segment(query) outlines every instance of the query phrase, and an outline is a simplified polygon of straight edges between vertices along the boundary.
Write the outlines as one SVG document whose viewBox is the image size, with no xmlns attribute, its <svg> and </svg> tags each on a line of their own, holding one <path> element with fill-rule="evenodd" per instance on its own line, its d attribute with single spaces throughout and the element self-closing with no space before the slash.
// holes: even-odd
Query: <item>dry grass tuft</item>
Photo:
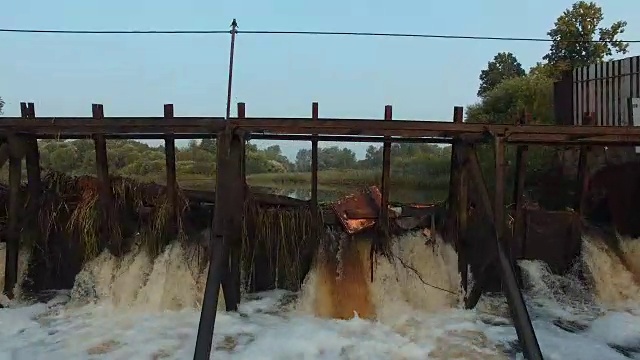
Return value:
<svg viewBox="0 0 640 360">
<path fill-rule="evenodd" d="M 243 227 L 242 261 L 244 273 L 251 277 L 253 273 L 256 254 L 261 252 L 267 255 L 269 259 L 269 268 L 274 271 L 275 285 L 278 288 L 298 290 L 302 282 L 302 252 L 309 247 L 313 247 L 316 242 L 312 237 L 313 215 L 310 207 L 306 206 L 286 208 L 259 204 L 249 197 L 245 203 L 245 213 Z"/>
</svg>

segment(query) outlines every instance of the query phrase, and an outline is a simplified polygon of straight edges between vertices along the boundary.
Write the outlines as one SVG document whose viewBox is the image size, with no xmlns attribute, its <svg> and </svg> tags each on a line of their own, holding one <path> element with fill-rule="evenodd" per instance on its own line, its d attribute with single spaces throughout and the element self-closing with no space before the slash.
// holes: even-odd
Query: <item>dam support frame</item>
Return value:
<svg viewBox="0 0 640 360">
<path fill-rule="evenodd" d="M 312 105 L 311 118 L 252 118 L 246 116 L 244 103 L 238 103 L 237 118 L 199 117 L 175 117 L 172 104 L 165 104 L 164 117 L 105 117 L 102 104 L 92 104 L 92 116 L 71 118 L 57 117 L 36 117 L 32 103 L 21 103 L 21 117 L 0 117 L 0 164 L 9 163 L 8 227 L 4 235 L 7 243 L 7 260 L 5 266 L 5 293 L 11 298 L 17 279 L 17 264 L 21 231 L 25 226 L 20 219 L 25 209 L 20 187 L 22 169 L 21 160 L 26 157 L 29 199 L 26 208 L 29 221 L 34 221 L 42 193 L 37 139 L 92 139 L 95 144 L 100 206 L 104 215 L 113 210 L 111 185 L 107 163 L 106 139 L 160 139 L 165 141 L 168 191 L 173 221 L 177 221 L 177 182 L 175 178 L 175 139 L 218 138 L 218 171 L 212 238 L 208 246 L 210 257 L 202 317 L 198 339 L 203 359 L 210 353 L 219 291 L 222 285 L 227 310 L 237 310 L 240 299 L 240 278 L 238 245 L 242 237 L 242 220 L 247 191 L 244 152 L 245 141 L 249 139 L 312 141 L 312 201 L 308 204 L 316 215 L 322 213 L 318 199 L 318 141 L 383 142 L 383 166 L 381 179 L 382 199 L 376 218 L 380 235 L 377 241 L 384 241 L 390 231 L 389 218 L 395 215 L 389 208 L 391 143 L 453 143 L 451 191 L 449 195 L 449 218 L 454 217 L 455 244 L 460 256 L 458 267 L 464 288 L 470 253 L 466 250 L 471 240 L 465 235 L 473 212 L 480 212 L 494 228 L 492 260 L 502 271 L 504 286 L 523 347 L 533 359 L 539 352 L 522 297 L 516 280 L 513 262 L 520 252 L 524 218 L 523 211 L 524 164 L 528 145 L 558 145 L 583 147 L 585 165 L 588 146 L 619 146 L 640 145 L 640 128 L 590 125 L 572 126 L 532 125 L 527 120 L 514 124 L 492 124 L 464 123 L 462 108 L 454 108 L 454 122 L 391 120 L 391 105 L 385 106 L 385 119 L 324 119 L 319 117 L 317 102 Z M 517 183 L 514 195 L 516 206 L 515 246 L 506 246 L 504 240 L 504 146 L 517 145 Z M 491 201 L 478 159 L 477 144 L 495 140 L 496 166 L 496 197 Z M 477 281 L 466 300 L 466 307 L 473 307 L 482 294 L 484 273 L 480 270 Z M 314 216 L 313 237 L 320 237 L 323 224 L 322 216 Z M 585 171 L 581 171 L 580 183 L 584 189 L 588 180 Z M 582 208 L 584 190 L 581 190 L 577 207 Z M 113 237 L 107 230 L 102 233 L 102 237 Z M 115 252 L 123 251 L 115 240 L 116 247 Z"/>
</svg>

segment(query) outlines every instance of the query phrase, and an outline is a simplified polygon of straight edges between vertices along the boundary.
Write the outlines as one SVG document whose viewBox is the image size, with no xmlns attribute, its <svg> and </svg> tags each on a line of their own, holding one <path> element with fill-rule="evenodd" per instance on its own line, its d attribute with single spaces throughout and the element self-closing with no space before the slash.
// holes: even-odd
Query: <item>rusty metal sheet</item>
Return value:
<svg viewBox="0 0 640 360">
<path fill-rule="evenodd" d="M 381 194 L 379 189 L 375 186 L 371 186 L 356 193 L 348 195 L 333 203 L 332 208 L 344 229 L 349 234 L 354 234 L 369 228 L 375 224 L 378 217 L 381 201 Z M 390 208 L 389 214 L 391 218 L 397 217 L 397 213 Z"/>
<path fill-rule="evenodd" d="M 576 256 L 579 254 L 581 246 L 581 238 L 578 231 L 579 214 L 571 211 L 548 211 L 540 209 L 526 209 L 526 227 L 524 241 L 521 249 L 514 249 L 515 255 L 519 258 L 531 260 L 541 260 L 547 263 L 554 273 L 562 274 L 571 267 Z M 513 244 L 514 247 L 520 244 Z"/>
</svg>

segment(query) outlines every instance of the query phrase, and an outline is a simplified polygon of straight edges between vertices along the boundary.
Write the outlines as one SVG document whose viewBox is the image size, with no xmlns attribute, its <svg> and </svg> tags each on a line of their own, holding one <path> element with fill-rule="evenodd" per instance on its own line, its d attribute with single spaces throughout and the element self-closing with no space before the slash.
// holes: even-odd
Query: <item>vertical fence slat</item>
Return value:
<svg viewBox="0 0 640 360">
<path fill-rule="evenodd" d="M 598 90 L 596 96 L 597 125 L 603 125 L 604 115 L 604 80 L 603 63 L 599 63 L 595 65 L 596 67 L 597 88 Z"/>
<path fill-rule="evenodd" d="M 571 72 L 572 83 L 571 98 L 571 115 L 573 119 L 572 124 L 580 125 L 585 113 L 593 114 L 593 126 L 630 126 L 629 119 L 631 118 L 628 107 L 628 99 L 640 97 L 640 56 L 635 56 L 618 60 L 606 61 L 575 68 Z M 569 106 L 559 96 L 554 98 L 554 106 L 564 108 Z M 555 109 L 556 118 L 558 123 L 562 123 L 561 110 Z M 554 94 L 559 87 L 563 80 L 558 80 L 554 89 Z"/>
<path fill-rule="evenodd" d="M 580 88 L 578 80 L 577 69 L 573 69 L 571 72 L 572 82 L 572 115 L 572 124 L 578 124 L 578 119 L 575 114 L 579 107 L 579 101 L 578 101 L 580 94 Z"/>
<path fill-rule="evenodd" d="M 587 111 L 591 112 L 595 112 L 597 111 L 595 102 L 597 90 L 597 81 L 595 81 L 596 77 L 595 71 L 596 67 L 595 64 L 592 64 L 587 67 L 587 82 L 588 86 L 587 95 Z"/>
<path fill-rule="evenodd" d="M 616 125 L 620 126 L 624 124 L 624 121 L 622 117 L 621 102 L 622 96 L 621 92 L 622 88 L 622 77 L 621 79 L 622 73 L 621 62 L 618 60 L 614 61 L 615 75 L 615 84 L 614 86 L 616 90 L 616 94 L 614 102 L 615 110 Z"/>
<path fill-rule="evenodd" d="M 612 88 L 611 69 L 611 62 L 604 62 L 605 72 L 605 100 L 604 100 L 606 104 L 605 108 L 606 114 L 605 112 L 605 117 L 602 122 L 603 125 L 607 126 L 611 124 L 612 114 L 612 105 L 611 101 L 612 97 L 612 93 L 611 86 Z"/>
</svg>

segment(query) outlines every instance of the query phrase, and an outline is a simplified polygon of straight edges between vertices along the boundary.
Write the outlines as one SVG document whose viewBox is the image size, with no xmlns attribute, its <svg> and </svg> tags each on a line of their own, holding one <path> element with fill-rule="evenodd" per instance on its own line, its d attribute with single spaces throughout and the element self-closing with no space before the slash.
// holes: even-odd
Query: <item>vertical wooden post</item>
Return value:
<svg viewBox="0 0 640 360">
<path fill-rule="evenodd" d="M 219 293 L 223 275 L 228 272 L 229 261 L 225 249 L 224 228 L 225 222 L 225 211 L 224 206 L 228 204 L 225 192 L 225 172 L 228 170 L 223 168 L 227 161 L 229 154 L 229 146 L 230 140 L 227 131 L 220 131 L 217 135 L 217 157 L 216 180 L 215 203 L 213 223 L 209 245 L 209 266 L 198 329 L 194 355 L 194 360 L 204 360 L 209 359 L 210 355 L 217 311 Z"/>
<path fill-rule="evenodd" d="M 165 152 L 166 174 L 166 189 L 170 210 L 170 212 L 168 228 L 172 236 L 176 235 L 178 220 L 177 216 L 178 212 L 177 185 L 175 155 L 176 151 L 175 144 L 175 140 L 173 136 L 165 133 Z M 174 117 L 174 109 L 173 104 L 164 104 L 164 115 L 165 119 L 170 119 Z"/>
<path fill-rule="evenodd" d="M 311 143 L 311 193 L 310 204 L 312 215 L 311 238 L 315 244 L 320 244 L 320 235 L 324 225 L 322 216 L 320 215 L 320 211 L 318 201 L 318 141 L 317 134 L 314 134 Z M 312 102 L 312 121 L 318 122 L 319 117 L 319 106 L 318 102 Z M 311 259 L 313 257 L 312 252 L 313 247 L 309 247 L 301 254 L 301 258 L 307 258 Z M 310 269 L 311 265 L 311 261 L 303 261 L 302 273 L 307 273 Z"/>
<path fill-rule="evenodd" d="M 389 205 L 390 183 L 391 153 L 391 142 L 389 141 L 389 137 L 385 137 L 385 140 L 383 144 L 383 164 L 381 184 L 381 193 L 380 222 L 381 228 L 385 237 L 389 237 Z M 388 121 L 392 120 L 392 105 L 385 105 L 384 120 Z"/>
<path fill-rule="evenodd" d="M 20 240 L 20 235 L 19 220 L 21 217 L 20 185 L 21 179 L 21 157 L 19 153 L 19 139 L 12 135 L 8 140 L 10 149 L 9 162 L 9 195 L 8 218 L 8 225 L 6 238 L 5 283 L 4 289 L 5 295 L 11 299 L 14 297 L 14 288 L 17 282 L 18 272 L 18 264 Z"/>
<path fill-rule="evenodd" d="M 524 254 L 524 231 L 525 227 L 524 208 L 524 192 L 526 172 L 526 166 L 528 149 L 528 145 L 518 145 L 516 152 L 516 156 L 515 165 L 516 169 L 515 176 L 515 185 L 513 191 L 513 201 L 515 205 L 515 215 L 513 231 L 513 242 L 511 245 L 511 254 L 513 259 L 521 258 Z M 530 122 L 530 114 L 526 113 L 517 120 L 517 125 L 524 125 Z"/>
<path fill-rule="evenodd" d="M 29 232 L 29 235 L 37 245 L 37 251 L 46 252 L 46 239 L 42 239 L 38 222 L 38 216 L 41 202 L 42 184 L 41 178 L 40 157 L 37 138 L 31 136 L 25 138 L 25 150 L 27 177 L 28 183 L 27 182 L 28 199 L 26 215 L 26 226 L 25 231 Z M 33 103 L 28 103 L 22 112 L 23 102 L 21 106 L 22 117 L 26 119 L 35 119 L 35 109 Z M 42 254 L 44 259 L 45 254 Z"/>
<path fill-rule="evenodd" d="M 225 248 L 228 253 L 229 260 L 227 275 L 223 276 L 222 285 L 225 301 L 226 311 L 236 311 L 240 302 L 241 290 L 241 280 L 240 267 L 243 221 L 243 217 L 245 198 L 245 186 L 246 180 L 243 176 L 244 172 L 242 168 L 243 163 L 242 156 L 244 153 L 244 137 L 236 133 L 230 133 L 228 157 L 224 170 L 229 174 L 224 177 L 225 183 L 225 190 L 228 194 L 227 211 L 228 217 L 225 228 Z M 237 103 L 237 115 L 238 119 L 242 119 L 246 118 L 246 108 L 244 103 Z"/>
<path fill-rule="evenodd" d="M 103 135 L 97 134 L 93 136 L 96 156 L 96 170 L 98 185 L 99 199 L 101 211 L 101 240 L 104 244 L 108 244 L 112 252 L 119 253 L 121 240 L 117 239 L 111 239 L 111 222 L 116 219 L 111 219 L 113 214 L 112 210 L 112 198 L 111 185 L 109 176 L 107 152 L 106 145 L 106 141 Z M 104 112 L 102 104 L 92 104 L 92 115 L 94 119 L 99 120 L 104 118 Z M 116 241 L 116 246 L 112 248 L 111 240 Z"/>
<path fill-rule="evenodd" d="M 473 186 L 477 201 L 476 205 L 479 211 L 479 216 L 482 216 L 484 221 L 493 222 L 495 218 L 491 199 L 482 170 L 480 164 L 477 152 L 474 145 L 469 145 L 467 161 L 468 159 L 469 182 Z M 489 276 L 486 272 L 487 268 L 483 269 L 479 269 L 478 274 L 474 273 L 475 281 L 471 290 L 468 294 L 465 300 L 465 307 L 468 309 L 473 309 L 479 301 L 485 289 Z"/>
<path fill-rule="evenodd" d="M 311 208 L 314 215 L 313 235 L 313 239 L 317 239 L 318 235 L 319 222 L 318 199 L 318 143 L 317 134 L 314 134 L 311 144 L 312 145 L 311 150 Z M 312 121 L 318 121 L 319 117 L 319 106 L 317 102 L 312 102 Z"/>
<path fill-rule="evenodd" d="M 495 192 L 494 213 L 495 217 L 494 222 L 496 234 L 495 241 L 499 266 L 502 274 L 501 278 L 503 286 L 503 290 L 506 296 L 511 312 L 515 328 L 526 359 L 542 359 L 540 348 L 522 295 L 519 288 L 513 267 L 513 262 L 509 255 L 504 248 L 504 232 L 505 224 L 504 217 L 505 181 L 504 177 L 505 173 L 505 140 L 503 136 L 499 135 L 495 137 L 495 175 L 496 179 Z"/>
<path fill-rule="evenodd" d="M 453 232 L 456 238 L 455 243 L 456 249 L 458 253 L 458 268 L 461 278 L 461 287 L 466 294 L 468 283 L 468 264 L 465 250 L 466 246 L 466 240 L 464 236 L 467 227 L 468 217 L 468 181 L 467 160 L 468 152 L 467 145 L 463 143 L 460 139 L 457 139 L 452 146 L 452 153 L 451 174 L 450 185 L 455 186 L 450 191 L 451 204 L 452 208 L 456 213 L 454 222 L 455 228 Z M 455 106 L 453 119 L 454 123 L 462 124 L 464 120 L 463 117 L 463 107 Z"/>
<path fill-rule="evenodd" d="M 456 192 L 458 188 L 458 164 L 457 157 L 458 145 L 457 147 L 458 140 L 454 138 L 451 148 L 450 168 L 449 187 L 449 192 L 447 201 L 448 207 L 448 212 L 447 217 L 450 219 L 456 219 Z M 458 123 L 459 119 L 463 119 L 462 110 L 458 107 L 454 107 L 453 122 Z M 455 221 L 451 223 L 453 232 L 456 233 L 457 227 L 454 225 Z"/>
<path fill-rule="evenodd" d="M 387 242 L 390 235 L 389 230 L 389 195 L 390 189 L 391 145 L 389 137 L 385 136 L 383 144 L 383 158 L 381 182 L 381 202 L 378 215 L 377 226 L 377 234 L 372 243 L 370 254 L 370 280 L 374 281 L 374 253 L 383 249 L 383 245 Z M 385 105 L 384 120 L 388 121 L 392 120 L 392 105 Z"/>
<path fill-rule="evenodd" d="M 20 221 L 22 214 L 20 187 L 22 171 L 21 164 L 23 154 L 21 150 L 22 146 L 20 138 L 13 134 L 10 134 L 7 139 L 9 154 L 9 188 L 8 221 L 6 235 L 4 293 L 8 298 L 13 299 L 15 287 L 18 279 L 18 268 L 20 241 Z M 21 114 L 24 119 L 28 117 L 27 103 L 21 103 Z"/>
<path fill-rule="evenodd" d="M 579 159 L 578 163 L 576 196 L 574 202 L 574 210 L 577 211 L 580 215 L 584 215 L 586 194 L 589 184 L 589 166 L 588 168 L 589 155 L 591 151 L 591 146 L 581 146 L 580 149 Z M 586 126 L 594 126 L 595 113 L 584 113 L 583 116 L 582 124 Z"/>
<path fill-rule="evenodd" d="M 504 137 L 499 135 L 495 137 L 495 177 L 494 210 L 494 224 L 499 238 L 502 238 L 505 223 L 504 218 L 505 187 L 505 148 Z"/>
<path fill-rule="evenodd" d="M 500 135 L 494 137 L 495 170 L 494 201 L 494 224 L 497 237 L 504 247 L 505 214 L 505 150 L 504 137 Z M 504 287 L 504 278 L 500 286 Z"/>
</svg>

